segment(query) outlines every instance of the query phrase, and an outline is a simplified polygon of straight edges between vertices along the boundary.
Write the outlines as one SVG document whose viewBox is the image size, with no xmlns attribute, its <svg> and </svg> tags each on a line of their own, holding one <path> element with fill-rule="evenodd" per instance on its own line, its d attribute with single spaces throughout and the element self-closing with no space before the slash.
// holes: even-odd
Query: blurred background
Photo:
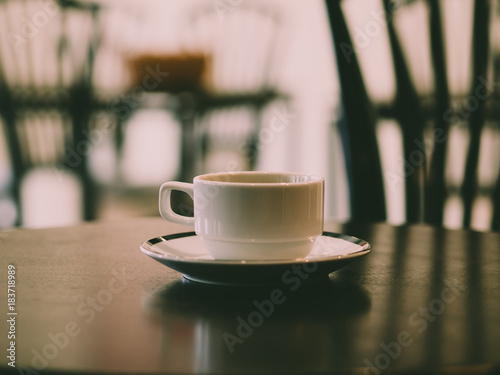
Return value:
<svg viewBox="0 0 500 375">
<path fill-rule="evenodd" d="M 291 171 L 325 176 L 326 182 L 326 216 L 338 220 L 361 219 L 352 206 L 351 165 L 360 151 L 346 140 L 345 123 L 350 111 L 365 113 L 364 92 L 379 115 L 373 125 L 383 178 L 382 202 L 387 212 L 384 219 L 397 225 L 408 221 L 408 194 L 403 181 L 424 163 L 418 154 L 404 156 L 404 121 L 390 110 L 404 90 L 391 27 L 396 29 L 409 78 L 423 108 L 434 106 L 432 98 L 440 90 L 436 74 L 446 77 L 450 99 L 446 107 L 437 107 L 447 126 L 444 136 L 434 121 L 424 121 L 423 138 L 411 139 L 417 150 L 431 160 L 436 145 L 445 143 L 445 194 L 443 222 L 446 227 L 463 227 L 464 208 L 459 189 L 467 175 L 465 166 L 472 133 L 467 125 L 470 114 L 494 97 L 498 87 L 496 56 L 499 31 L 496 2 L 486 0 L 489 38 L 481 44 L 495 53 L 489 54 L 486 74 L 478 75 L 474 61 L 475 15 L 479 13 L 472 0 L 412 1 L 351 0 L 325 2 L 320 0 L 101 0 L 0 0 L 0 229 L 16 226 L 39 227 L 69 225 L 86 220 L 114 220 L 140 216 L 157 216 L 157 194 L 160 184 L 169 180 L 192 181 L 193 176 L 208 172 L 242 170 Z M 500 168 L 498 114 L 492 109 L 480 129 L 477 168 L 470 227 L 488 231 L 494 215 L 494 196 Z M 440 4 L 439 24 L 443 35 L 444 72 L 434 63 L 432 25 L 434 4 Z M 344 29 L 337 29 L 345 22 L 351 41 L 339 44 Z M 349 75 L 358 63 L 363 84 L 357 88 L 357 77 Z M 179 212 L 190 211 L 189 203 L 179 196 Z M 483 82 L 476 95 L 470 92 L 471 81 Z M 356 87 L 349 102 L 342 94 Z M 361 128 L 358 134 L 350 132 L 351 139 L 365 136 Z M 367 177 L 363 183 L 370 189 L 371 180 Z M 410 107 L 405 113 L 419 117 Z"/>
</svg>

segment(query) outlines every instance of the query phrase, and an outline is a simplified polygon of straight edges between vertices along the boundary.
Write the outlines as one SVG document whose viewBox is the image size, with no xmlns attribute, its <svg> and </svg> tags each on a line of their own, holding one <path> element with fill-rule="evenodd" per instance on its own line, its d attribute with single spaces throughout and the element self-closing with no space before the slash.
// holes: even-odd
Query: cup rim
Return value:
<svg viewBox="0 0 500 375">
<path fill-rule="evenodd" d="M 319 176 L 301 173 L 287 172 L 252 171 L 237 171 L 233 172 L 219 172 L 203 174 L 195 177 L 192 182 L 202 182 L 205 184 L 221 185 L 236 186 L 264 186 L 268 187 L 273 186 L 287 186 L 291 185 L 295 186 L 319 183 L 324 182 L 324 178 Z M 265 175 L 270 176 L 274 175 L 279 176 L 293 176 L 307 178 L 307 181 L 289 182 L 239 182 L 229 181 L 211 180 L 210 177 L 225 176 L 236 176 L 239 175 Z"/>
</svg>

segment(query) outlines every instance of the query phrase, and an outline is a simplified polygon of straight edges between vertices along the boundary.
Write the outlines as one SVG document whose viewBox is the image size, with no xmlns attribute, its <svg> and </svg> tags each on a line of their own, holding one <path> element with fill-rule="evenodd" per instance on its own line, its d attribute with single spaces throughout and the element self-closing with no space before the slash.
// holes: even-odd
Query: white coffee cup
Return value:
<svg viewBox="0 0 500 375">
<path fill-rule="evenodd" d="M 167 182 L 160 187 L 159 210 L 162 217 L 171 222 L 194 226 L 196 234 L 201 237 L 205 246 L 215 259 L 261 260 L 302 258 L 308 255 L 312 248 L 316 238 L 322 234 L 324 223 L 324 178 L 292 173 L 244 172 L 228 172 L 201 175 L 194 178 L 193 183 Z M 178 190 L 189 194 L 194 201 L 194 218 L 180 215 L 172 211 L 170 198 L 172 190 Z"/>
</svg>

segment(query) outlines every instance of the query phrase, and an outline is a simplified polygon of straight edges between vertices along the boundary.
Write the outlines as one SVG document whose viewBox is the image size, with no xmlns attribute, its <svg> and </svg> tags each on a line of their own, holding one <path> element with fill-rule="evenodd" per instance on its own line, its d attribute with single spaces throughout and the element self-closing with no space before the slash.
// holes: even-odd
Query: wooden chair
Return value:
<svg viewBox="0 0 500 375">
<path fill-rule="evenodd" d="M 39 167 L 52 168 L 54 175 L 70 172 L 78 177 L 81 183 L 83 219 L 90 220 L 96 217 L 96 191 L 94 183 L 89 173 L 88 158 L 89 135 L 92 131 L 89 125 L 93 111 L 96 107 L 92 81 L 95 56 L 99 43 L 100 34 L 99 5 L 87 2 L 63 1 L 58 4 L 26 0 L 20 1 L 0 1 L 0 21 L 7 28 L 8 36 L 1 39 L 0 58 L 0 116 L 7 142 L 12 170 L 11 194 L 18 208 L 21 206 L 21 186 L 24 178 L 29 171 Z M 73 22 L 84 22 L 87 27 L 81 29 L 78 35 L 69 32 Z M 32 32 L 19 28 L 22 19 L 26 20 Z M 18 224 L 22 224 L 21 210 L 18 209 Z"/>
<path fill-rule="evenodd" d="M 500 230 L 500 172 L 493 171 L 497 179 L 495 185 L 481 186 L 478 182 L 478 171 L 482 131 L 487 126 L 498 129 L 499 122 L 498 111 L 499 106 L 498 95 L 493 80 L 498 78 L 498 64 L 491 66 L 490 61 L 498 61 L 498 53 L 490 40 L 491 22 L 498 22 L 491 5 L 487 0 L 474 1 L 471 42 L 471 65 L 469 89 L 465 94 L 458 94 L 450 89 L 450 64 L 455 63 L 446 59 L 446 51 L 449 46 L 449 39 L 445 33 L 443 18 L 448 16 L 441 10 L 444 5 L 440 0 L 413 1 L 394 3 L 388 0 L 383 0 L 382 13 L 385 19 L 376 38 L 387 37 L 392 61 L 395 84 L 395 93 L 390 103 L 380 103 L 369 96 L 360 65 L 360 57 L 352 38 L 353 30 L 349 29 L 344 6 L 349 0 L 326 0 L 326 4 L 335 50 L 340 81 L 343 112 L 339 127 L 344 149 L 349 181 L 352 220 L 377 221 L 386 219 L 386 203 L 384 199 L 387 183 L 384 179 L 384 167 L 381 163 L 376 133 L 378 120 L 390 118 L 397 123 L 401 132 L 404 161 L 411 161 L 418 152 L 421 161 L 413 164 L 413 171 L 404 175 L 405 208 L 406 222 L 424 222 L 442 226 L 447 199 L 454 193 L 460 197 L 463 209 L 462 227 L 470 228 L 474 203 L 479 195 L 488 197 L 492 213 L 490 229 Z M 429 40 L 425 41 L 430 57 L 430 69 L 433 77 L 431 95 L 424 96 L 416 90 L 417 83 L 412 75 L 407 50 L 412 45 L 406 46 L 395 19 L 415 5 L 425 7 L 427 18 L 421 27 L 428 27 Z M 449 138 L 451 129 L 467 122 L 468 143 L 461 184 L 455 187 L 446 178 L 449 161 L 447 154 L 451 149 Z M 432 154 L 419 150 L 419 145 L 425 144 L 425 133 L 439 134 L 439 141 L 434 140 Z M 476 98 L 478 92 L 484 93 L 487 89 L 488 94 L 470 103 L 471 98 Z M 459 114 L 464 108 L 469 110 L 465 117 Z"/>
</svg>

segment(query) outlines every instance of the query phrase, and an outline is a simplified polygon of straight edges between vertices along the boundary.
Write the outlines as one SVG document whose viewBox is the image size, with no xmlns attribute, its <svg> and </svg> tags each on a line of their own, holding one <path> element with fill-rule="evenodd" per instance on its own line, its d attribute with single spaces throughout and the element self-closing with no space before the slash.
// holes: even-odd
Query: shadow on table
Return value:
<svg viewBox="0 0 500 375">
<path fill-rule="evenodd" d="M 367 292 L 357 285 L 348 280 L 340 278 L 332 279 L 327 278 L 316 282 L 287 286 L 279 285 L 255 288 L 227 287 L 200 284 L 183 279 L 160 290 L 153 295 L 148 304 L 152 318 L 162 326 L 163 358 L 162 366 L 165 370 L 174 371 L 191 367 L 193 371 L 238 372 L 243 371 L 250 372 L 273 369 L 287 372 L 306 371 L 325 371 L 338 364 L 349 363 L 353 344 L 349 341 L 350 331 L 355 325 L 356 320 L 369 310 L 371 303 Z"/>
</svg>

